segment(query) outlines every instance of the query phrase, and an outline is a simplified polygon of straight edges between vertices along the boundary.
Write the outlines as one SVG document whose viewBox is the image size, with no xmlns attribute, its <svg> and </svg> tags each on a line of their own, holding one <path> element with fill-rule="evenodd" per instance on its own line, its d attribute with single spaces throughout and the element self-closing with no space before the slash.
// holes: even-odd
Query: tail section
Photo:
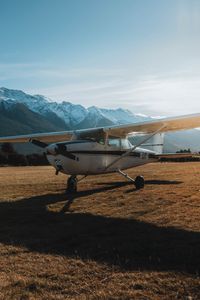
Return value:
<svg viewBox="0 0 200 300">
<path fill-rule="evenodd" d="M 164 139 L 164 133 L 159 133 L 155 135 L 150 139 L 148 141 L 146 144 L 142 144 L 141 147 L 155 152 L 157 154 L 161 154 L 163 153 Z"/>
</svg>

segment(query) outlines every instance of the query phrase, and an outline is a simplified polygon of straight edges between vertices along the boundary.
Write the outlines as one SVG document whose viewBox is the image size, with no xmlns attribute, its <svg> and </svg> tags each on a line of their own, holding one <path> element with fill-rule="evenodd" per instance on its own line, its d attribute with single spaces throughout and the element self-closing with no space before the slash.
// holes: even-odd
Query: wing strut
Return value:
<svg viewBox="0 0 200 300">
<path fill-rule="evenodd" d="M 117 162 L 119 161 L 130 154 L 132 152 L 141 145 L 146 142 L 150 139 L 155 135 L 161 131 L 163 128 L 164 130 L 165 125 L 163 125 L 163 126 L 159 128 L 159 129 L 154 132 L 149 136 L 140 142 L 136 145 L 131 148 L 118 158 L 116 159 L 105 168 L 105 172 L 108 169 Z"/>
<path fill-rule="evenodd" d="M 130 181 L 134 183 L 135 183 L 135 180 L 132 178 L 127 174 L 123 172 L 119 169 L 117 169 L 117 172 L 123 176 Z"/>
</svg>

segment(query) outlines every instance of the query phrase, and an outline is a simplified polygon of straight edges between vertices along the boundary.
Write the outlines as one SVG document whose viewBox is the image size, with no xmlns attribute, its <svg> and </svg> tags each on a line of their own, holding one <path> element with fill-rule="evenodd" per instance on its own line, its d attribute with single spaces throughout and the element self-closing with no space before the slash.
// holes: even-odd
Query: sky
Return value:
<svg viewBox="0 0 200 300">
<path fill-rule="evenodd" d="M 50 0 L 0 0 L 0 86 L 15 89 L 19 89 L 32 94 L 41 94 L 58 101 L 68 101 L 88 107 L 93 105 L 108 108 L 126 108 L 133 112 L 156 116 L 166 116 L 200 112 L 200 0 Z"/>
</svg>

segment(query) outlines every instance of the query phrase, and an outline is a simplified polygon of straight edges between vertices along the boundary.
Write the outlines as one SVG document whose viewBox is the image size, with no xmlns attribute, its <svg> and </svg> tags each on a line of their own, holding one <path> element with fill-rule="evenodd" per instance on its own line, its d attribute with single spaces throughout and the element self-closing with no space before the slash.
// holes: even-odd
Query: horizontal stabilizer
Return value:
<svg viewBox="0 0 200 300">
<path fill-rule="evenodd" d="M 198 153 L 167 153 L 163 154 L 160 154 L 156 155 L 157 157 L 162 158 L 174 159 L 179 158 L 193 158 L 197 157 L 200 158 L 200 154 Z"/>
</svg>

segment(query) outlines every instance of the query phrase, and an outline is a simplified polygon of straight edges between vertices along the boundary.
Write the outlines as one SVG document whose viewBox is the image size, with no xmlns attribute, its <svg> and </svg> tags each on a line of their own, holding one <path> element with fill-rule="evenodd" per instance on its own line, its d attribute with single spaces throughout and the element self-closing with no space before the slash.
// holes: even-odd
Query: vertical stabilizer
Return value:
<svg viewBox="0 0 200 300">
<path fill-rule="evenodd" d="M 153 151 L 157 154 L 161 154 L 163 153 L 164 139 L 164 133 L 158 133 L 156 134 L 146 142 L 145 143 L 140 145 L 141 148 L 147 149 Z M 129 139 L 133 146 L 136 145 L 144 140 L 144 139 L 149 136 L 147 135 L 141 134 L 143 135 L 136 135 L 133 137 Z"/>
</svg>

